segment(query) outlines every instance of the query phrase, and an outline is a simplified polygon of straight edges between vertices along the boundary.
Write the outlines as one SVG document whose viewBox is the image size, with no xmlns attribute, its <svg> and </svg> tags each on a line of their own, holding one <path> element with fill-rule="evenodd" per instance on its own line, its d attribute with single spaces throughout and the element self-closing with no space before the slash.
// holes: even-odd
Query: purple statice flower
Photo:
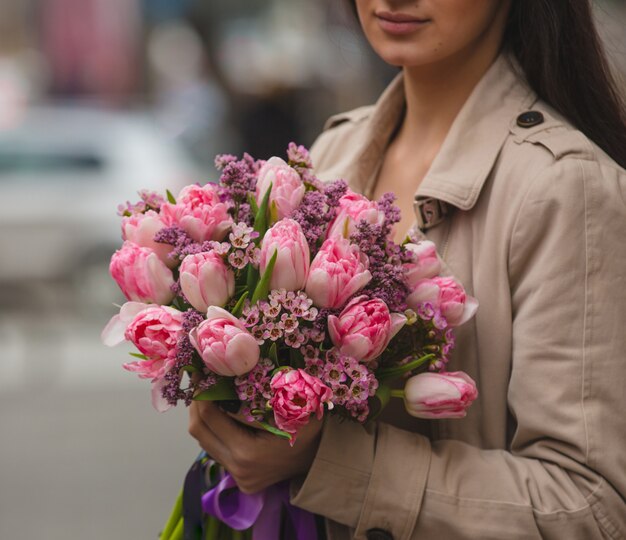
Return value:
<svg viewBox="0 0 626 540">
<path fill-rule="evenodd" d="M 183 313 L 182 324 L 183 331 L 188 334 L 192 330 L 204 321 L 205 317 L 202 313 L 194 309 L 190 309 Z"/>
<path fill-rule="evenodd" d="M 291 218 L 298 222 L 304 234 L 311 251 L 315 252 L 325 233 L 329 220 L 326 219 L 327 209 L 325 196 L 322 192 L 313 190 L 305 193 L 301 203 L 292 214 Z"/>
<path fill-rule="evenodd" d="M 205 319 L 199 311 L 191 309 L 183 313 L 182 322 L 183 331 L 179 336 L 176 347 L 176 360 L 173 366 L 164 376 L 164 383 L 161 390 L 162 397 L 172 406 L 176 405 L 178 401 L 184 401 L 186 405 L 190 404 L 192 400 L 195 389 L 191 387 L 184 389 L 180 387 L 183 375 L 182 368 L 193 365 L 195 350 L 189 339 L 188 333 Z M 203 385 L 202 389 L 206 389 L 215 384 L 216 380 L 214 375 L 209 373 L 205 373 L 202 382 Z"/>
<path fill-rule="evenodd" d="M 405 271 L 402 265 L 406 257 L 401 247 L 393 242 L 390 238 L 393 226 L 400 220 L 400 211 L 393 203 L 395 196 L 389 193 L 382 196 L 378 204 L 379 209 L 383 211 L 385 218 L 381 224 L 370 224 L 363 220 L 356 225 L 356 230 L 350 238 L 369 259 L 369 269 L 372 275 L 372 279 L 360 293 L 372 298 L 382 299 L 388 306 L 391 311 L 402 312 L 407 308 L 405 300 L 410 291 L 406 282 Z"/>
<path fill-rule="evenodd" d="M 311 169 L 313 165 L 309 152 L 307 148 L 301 145 L 297 145 L 293 142 L 290 142 L 288 146 L 287 152 L 288 162 L 291 167 L 296 168 Z"/>
<path fill-rule="evenodd" d="M 317 188 L 306 192 L 301 203 L 290 217 L 299 223 L 304 233 L 310 248 L 315 253 L 319 245 L 323 241 L 329 224 L 336 216 L 339 200 L 347 192 L 347 184 L 342 180 L 338 180 L 327 185 L 323 185 L 317 181 Z"/>
<path fill-rule="evenodd" d="M 215 157 L 214 164 L 216 169 L 220 171 L 224 169 L 229 163 L 237 161 L 237 156 L 230 154 L 220 154 Z"/>
<path fill-rule="evenodd" d="M 174 248 L 169 255 L 170 258 L 181 260 L 184 258 L 183 252 L 186 256 L 186 249 L 193 245 L 197 245 L 189 235 L 181 228 L 177 226 L 163 228 L 156 233 L 154 239 L 155 241 L 173 246 Z"/>
<path fill-rule="evenodd" d="M 219 192 L 221 200 L 230 204 L 230 211 L 235 221 L 251 224 L 253 218 L 248 201 L 249 194 L 254 196 L 255 192 L 258 171 L 260 166 L 260 162 L 255 160 L 246 153 L 243 159 L 238 160 L 232 156 L 227 156 L 215 164 L 220 166 L 222 171 L 219 183 L 220 187 Z"/>
<path fill-rule="evenodd" d="M 343 180 L 337 180 L 327 184 L 324 190 L 324 194 L 326 197 L 326 202 L 328 206 L 329 211 L 332 211 L 332 216 L 331 221 L 335 216 L 336 211 L 339 205 L 339 201 L 346 193 L 348 189 L 347 183 Z"/>
</svg>

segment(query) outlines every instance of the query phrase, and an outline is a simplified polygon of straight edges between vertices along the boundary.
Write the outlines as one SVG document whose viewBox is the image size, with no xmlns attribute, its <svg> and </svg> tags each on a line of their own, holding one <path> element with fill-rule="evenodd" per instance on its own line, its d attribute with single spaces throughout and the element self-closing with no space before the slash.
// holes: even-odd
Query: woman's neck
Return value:
<svg viewBox="0 0 626 540">
<path fill-rule="evenodd" d="M 428 148 L 439 147 L 443 142 L 452 124 L 473 90 L 498 55 L 497 51 L 485 54 L 469 54 L 464 57 L 452 58 L 431 66 L 404 67 L 404 82 L 406 101 L 406 114 L 397 138 L 407 141 L 415 148 L 414 144 L 423 145 Z"/>
</svg>

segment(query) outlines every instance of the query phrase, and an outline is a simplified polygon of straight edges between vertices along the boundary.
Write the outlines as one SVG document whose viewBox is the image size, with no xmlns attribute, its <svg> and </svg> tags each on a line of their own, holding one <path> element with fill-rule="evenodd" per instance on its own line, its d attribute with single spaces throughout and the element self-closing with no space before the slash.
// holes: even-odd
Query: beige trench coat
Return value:
<svg viewBox="0 0 626 540">
<path fill-rule="evenodd" d="M 406 415 L 400 402 L 370 432 L 353 422 L 326 421 L 319 450 L 307 477 L 292 482 L 292 503 L 326 517 L 331 539 L 535 539 L 626 539 L 626 172 L 542 101 L 517 77 L 509 60 L 502 55 L 481 80 L 455 121 L 435 161 L 415 195 L 443 200 L 454 209 L 443 222 L 426 231 L 452 272 L 481 303 L 477 316 L 457 331 L 457 347 L 448 370 L 464 370 L 476 380 L 480 395 L 464 419 L 421 422 Z M 400 75 L 374 105 L 333 117 L 311 151 L 321 179 L 345 178 L 355 190 L 370 194 L 387 144 L 405 106 Z M 528 110 L 540 111 L 546 120 L 535 126 L 519 127 L 517 116 Z"/>
</svg>

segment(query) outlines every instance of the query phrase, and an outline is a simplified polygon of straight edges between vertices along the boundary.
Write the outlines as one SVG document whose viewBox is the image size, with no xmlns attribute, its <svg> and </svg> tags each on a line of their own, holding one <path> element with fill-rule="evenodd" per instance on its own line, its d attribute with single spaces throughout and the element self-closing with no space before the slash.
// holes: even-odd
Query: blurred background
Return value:
<svg viewBox="0 0 626 540">
<path fill-rule="evenodd" d="M 368 49 L 343 3 L 333 0 L 0 0 L 0 536 L 1 540 L 156 539 L 198 448 L 187 432 L 187 415 L 183 407 L 159 415 L 150 406 L 149 384 L 122 370 L 128 348 L 107 349 L 98 341 L 101 330 L 123 300 L 107 273 L 108 259 L 121 242 L 117 204 L 136 200 L 139 188 L 178 191 L 184 184 L 215 179 L 214 154 L 248 152 L 260 158 L 283 154 L 289 140 L 310 145 L 330 114 L 373 102 L 396 71 L 380 62 Z M 622 0 L 597 3 L 598 20 L 617 69 L 626 72 L 626 6 Z"/>
</svg>

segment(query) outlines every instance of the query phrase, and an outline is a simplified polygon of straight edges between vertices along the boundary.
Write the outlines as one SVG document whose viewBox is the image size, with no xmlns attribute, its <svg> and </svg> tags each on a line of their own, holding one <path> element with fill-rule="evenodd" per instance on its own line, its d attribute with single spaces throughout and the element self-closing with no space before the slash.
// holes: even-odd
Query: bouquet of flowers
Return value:
<svg viewBox="0 0 626 540">
<path fill-rule="evenodd" d="M 311 415 L 335 414 L 360 422 L 372 421 L 393 397 L 403 397 L 408 413 L 422 418 L 462 417 L 477 394 L 474 382 L 463 372 L 446 373 L 446 365 L 454 343 L 453 329 L 472 317 L 478 304 L 454 278 L 440 276 L 441 265 L 433 243 L 409 236 L 400 244 L 393 241 L 394 225 L 401 219 L 391 193 L 374 202 L 350 190 L 342 180 L 324 184 L 315 177 L 308 150 L 291 142 L 286 161 L 275 156 L 266 161 L 221 154 L 216 159 L 220 182 L 187 186 L 177 195 L 140 192 L 141 202 L 121 206 L 123 246 L 111 257 L 110 272 L 128 300 L 103 331 L 103 343 L 113 346 L 127 339 L 139 350 L 124 367 L 151 381 L 153 406 L 161 412 L 181 401 L 206 400 L 229 402 L 247 421 L 295 444 L 299 429 L 309 422 Z M 229 482 L 228 475 L 204 456 L 195 463 L 215 482 L 204 491 L 205 531 L 215 530 L 216 511 L 207 510 L 215 500 Z M 179 501 L 161 539 L 182 538 L 183 523 Z M 392 380 L 406 378 L 404 390 L 391 390 Z"/>
</svg>

